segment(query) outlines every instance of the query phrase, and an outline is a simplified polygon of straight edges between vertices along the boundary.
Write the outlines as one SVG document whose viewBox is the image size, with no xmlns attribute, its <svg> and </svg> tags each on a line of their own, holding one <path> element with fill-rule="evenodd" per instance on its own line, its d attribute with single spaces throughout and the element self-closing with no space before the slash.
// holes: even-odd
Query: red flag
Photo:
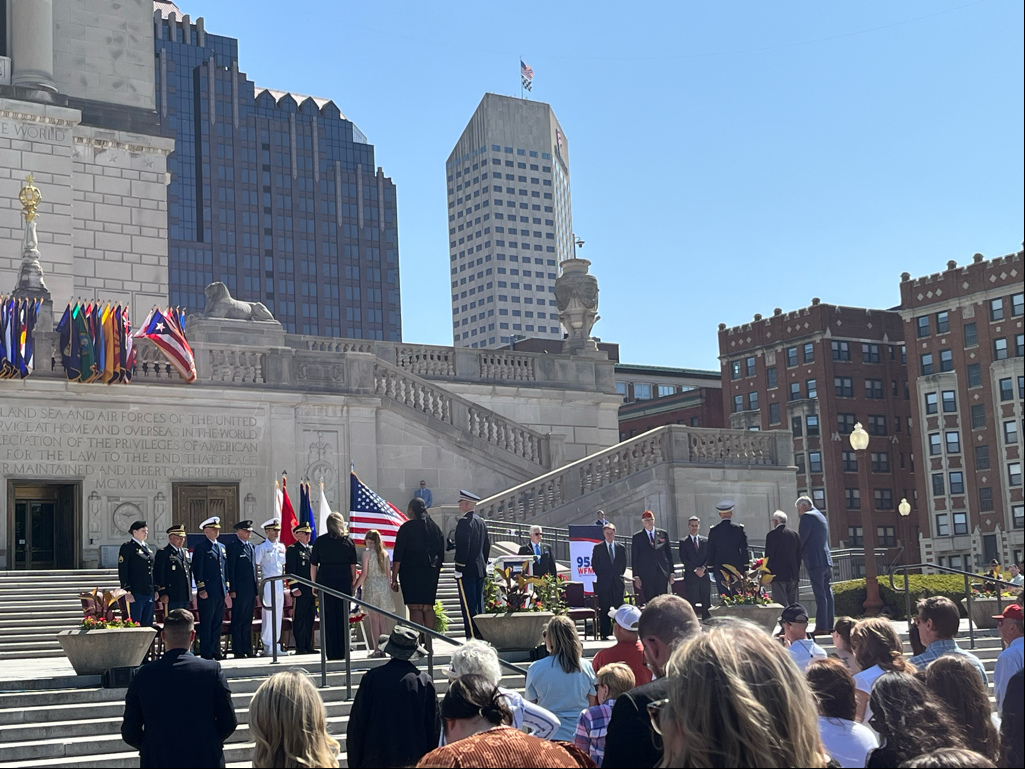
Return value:
<svg viewBox="0 0 1025 769">
<path fill-rule="evenodd" d="M 286 483 L 286 479 L 283 475 L 282 482 L 281 534 L 279 539 L 287 547 L 293 544 L 297 541 L 293 533 L 293 528 L 298 525 L 298 522 L 287 492 Z"/>
</svg>

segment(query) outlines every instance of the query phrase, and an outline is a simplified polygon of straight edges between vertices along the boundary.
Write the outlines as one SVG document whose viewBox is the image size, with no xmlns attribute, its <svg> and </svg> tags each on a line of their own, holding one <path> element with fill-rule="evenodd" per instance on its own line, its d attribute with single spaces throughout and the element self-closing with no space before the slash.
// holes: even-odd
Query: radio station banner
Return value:
<svg viewBox="0 0 1025 769">
<path fill-rule="evenodd" d="M 598 525 L 569 525 L 569 538 L 571 569 L 571 573 L 573 581 L 583 582 L 585 594 L 593 594 L 595 577 L 591 563 L 591 558 L 594 546 L 603 540 L 603 527 Z"/>
</svg>

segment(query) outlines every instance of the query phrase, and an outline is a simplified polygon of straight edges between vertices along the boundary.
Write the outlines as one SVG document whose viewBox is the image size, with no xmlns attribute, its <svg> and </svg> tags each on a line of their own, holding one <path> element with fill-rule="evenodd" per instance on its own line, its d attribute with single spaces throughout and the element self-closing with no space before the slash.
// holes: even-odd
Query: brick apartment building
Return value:
<svg viewBox="0 0 1025 769">
<path fill-rule="evenodd" d="M 696 427 L 725 427 L 720 376 L 717 371 L 659 366 L 617 363 L 615 369 L 617 391 L 625 398 L 619 413 L 620 440 L 625 440 L 660 426 L 678 424 Z"/>
<path fill-rule="evenodd" d="M 992 559 L 1021 562 L 1025 521 L 1022 480 L 1023 376 L 1023 320 L 1025 316 L 1022 251 L 987 261 L 977 253 L 972 263 L 960 268 L 951 260 L 944 272 L 914 279 L 904 272 L 900 285 L 909 374 L 913 383 L 914 453 L 920 458 L 923 560 L 955 568 L 977 571 Z"/>
<path fill-rule="evenodd" d="M 730 328 L 719 325 L 719 343 L 724 410 L 731 427 L 757 430 L 792 429 L 799 493 L 811 496 L 830 521 L 831 544 L 836 547 L 863 546 L 862 506 L 870 506 L 877 547 L 895 548 L 899 542 L 909 548 L 906 558 L 917 558 L 918 514 L 915 505 L 915 481 L 910 430 L 911 405 L 904 351 L 904 325 L 899 312 L 828 305 L 813 298 L 811 306 L 787 314 L 777 307 L 769 319 L 755 314 L 753 322 Z M 870 435 L 866 468 L 860 468 L 848 437 L 858 421 Z M 906 497 L 914 508 L 907 521 L 901 521 L 897 505 Z"/>
</svg>

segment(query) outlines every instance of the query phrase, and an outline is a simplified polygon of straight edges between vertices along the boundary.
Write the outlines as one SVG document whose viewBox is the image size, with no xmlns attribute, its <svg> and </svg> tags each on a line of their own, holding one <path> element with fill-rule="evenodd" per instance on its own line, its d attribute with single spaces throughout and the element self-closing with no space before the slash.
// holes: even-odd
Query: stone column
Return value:
<svg viewBox="0 0 1025 769">
<path fill-rule="evenodd" d="M 57 86 L 53 76 L 53 0 L 31 0 L 27 2 L 15 2 L 10 4 L 12 57 L 13 71 L 11 85 L 57 93 Z"/>
</svg>

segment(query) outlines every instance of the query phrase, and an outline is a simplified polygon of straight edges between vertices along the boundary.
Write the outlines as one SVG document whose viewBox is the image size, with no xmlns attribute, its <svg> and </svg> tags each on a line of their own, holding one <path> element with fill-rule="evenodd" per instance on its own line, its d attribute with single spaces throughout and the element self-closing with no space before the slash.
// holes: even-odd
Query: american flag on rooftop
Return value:
<svg viewBox="0 0 1025 769">
<path fill-rule="evenodd" d="M 401 511 L 359 480 L 355 472 L 350 472 L 350 511 L 349 530 L 355 543 L 360 544 L 368 530 L 375 529 L 380 533 L 384 547 L 390 551 L 394 546 L 395 537 L 399 527 L 408 519 Z"/>
<path fill-rule="evenodd" d="M 526 79 L 530 80 L 534 77 L 534 72 L 532 68 L 528 65 L 521 59 L 521 75 Z"/>
</svg>

